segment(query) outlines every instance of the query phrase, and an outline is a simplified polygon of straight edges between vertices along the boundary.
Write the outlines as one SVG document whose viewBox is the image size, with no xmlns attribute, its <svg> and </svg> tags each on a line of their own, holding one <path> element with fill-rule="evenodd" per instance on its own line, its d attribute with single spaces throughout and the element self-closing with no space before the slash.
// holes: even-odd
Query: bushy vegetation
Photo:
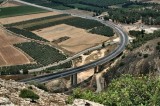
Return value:
<svg viewBox="0 0 160 106">
<path fill-rule="evenodd" d="M 76 8 L 77 9 L 90 11 L 97 12 L 101 13 L 102 12 L 106 10 L 106 9 L 98 7 L 88 5 L 77 3 L 73 4 L 68 4 L 67 6 L 72 8 Z"/>
<path fill-rule="evenodd" d="M 21 15 L 30 14 L 44 12 L 48 12 L 46 10 L 34 7 L 30 6 L 15 6 L 17 7 L 12 7 L 0 8 L 1 12 L 0 10 L 0 18 L 9 17 Z"/>
<path fill-rule="evenodd" d="M 160 42 L 158 42 L 156 48 L 160 53 Z"/>
<path fill-rule="evenodd" d="M 48 91 L 47 87 L 43 84 L 41 83 L 35 82 L 31 82 L 28 84 L 32 85 L 36 86 L 36 87 L 45 91 Z M 32 86 L 30 86 L 29 89 L 32 89 Z"/>
<path fill-rule="evenodd" d="M 51 1 L 63 4 L 69 4 L 80 3 L 94 6 L 101 7 L 106 7 L 110 5 L 119 4 L 127 2 L 129 0 L 113 0 L 115 1 L 111 0 L 51 0 Z"/>
<path fill-rule="evenodd" d="M 51 67 L 46 70 L 53 72 L 51 71 L 58 69 L 62 69 L 63 66 L 63 70 L 65 68 L 71 68 L 72 64 L 71 60 L 70 62 L 65 63 L 63 64 L 59 64 L 61 65 Z"/>
<path fill-rule="evenodd" d="M 143 44 L 150 40 L 160 37 L 160 30 L 156 30 L 158 31 L 154 31 L 154 33 L 149 34 L 145 34 L 144 31 L 130 31 L 130 34 L 135 37 L 137 38 L 135 39 L 134 39 L 132 43 L 129 45 L 128 44 L 128 49 L 132 50 L 133 49 L 139 47 Z"/>
<path fill-rule="evenodd" d="M 154 8 L 160 6 L 157 4 L 153 4 L 138 2 L 129 2 L 121 6 L 124 8 L 113 9 L 109 9 L 107 10 L 109 14 L 109 18 L 113 20 L 113 21 L 122 22 L 120 23 L 125 23 L 129 24 L 130 23 L 134 23 L 138 21 L 138 20 L 142 20 L 142 22 L 148 25 L 159 25 L 160 20 L 159 16 L 160 18 L 160 9 Z"/>
<path fill-rule="evenodd" d="M 31 90 L 29 89 L 25 89 L 21 90 L 21 91 L 19 95 L 19 97 L 25 98 L 29 98 L 33 100 L 35 100 L 39 99 L 39 96 Z"/>
<path fill-rule="evenodd" d="M 26 30 L 16 28 L 12 27 L 8 28 L 6 28 L 12 32 L 17 33 L 15 34 L 21 35 L 25 37 L 37 40 L 44 41 L 46 42 L 48 40 L 46 40 L 31 32 Z"/>
<path fill-rule="evenodd" d="M 60 51 L 54 48 L 47 45 L 40 44 L 35 42 L 27 42 L 23 43 L 14 45 L 19 48 L 25 52 L 30 56 L 37 61 L 37 63 L 44 65 L 54 64 L 52 63 L 56 62 L 60 62 L 58 61 L 66 59 L 66 56 L 61 53 L 60 52 Z"/>
<path fill-rule="evenodd" d="M 160 79 L 158 78 L 153 79 L 149 77 L 134 77 L 130 75 L 124 75 L 120 77 L 120 78 L 112 80 L 107 89 L 108 90 L 99 93 L 95 93 L 89 90 L 83 90 L 79 88 L 74 90 L 72 95 L 73 96 L 69 97 L 69 102 L 75 98 L 78 98 L 85 99 L 103 104 L 106 106 L 145 106 L 159 106 L 160 104 Z"/>
<path fill-rule="evenodd" d="M 107 26 L 101 26 L 99 27 L 93 28 L 93 29 L 88 32 L 90 32 L 94 34 L 98 34 L 110 37 L 114 35 L 113 29 Z"/>
<path fill-rule="evenodd" d="M 107 7 L 111 5 L 120 4 L 126 3 L 128 0 L 82 0 L 81 3 L 84 4 L 95 6 L 102 7 Z"/>
<path fill-rule="evenodd" d="M 19 72 L 22 70 L 25 71 L 31 69 L 42 67 L 44 65 L 37 63 L 39 64 L 33 64 L 23 65 L 9 66 L 5 66 L 0 68 L 0 75 L 10 75 L 23 74 Z M 71 68 L 72 64 L 71 62 L 66 62 L 68 63 L 60 64 L 61 65 L 51 67 L 41 72 L 44 73 L 49 73 L 47 72 L 51 73 L 49 72 L 59 71 L 56 69 L 60 69 Z"/>
</svg>

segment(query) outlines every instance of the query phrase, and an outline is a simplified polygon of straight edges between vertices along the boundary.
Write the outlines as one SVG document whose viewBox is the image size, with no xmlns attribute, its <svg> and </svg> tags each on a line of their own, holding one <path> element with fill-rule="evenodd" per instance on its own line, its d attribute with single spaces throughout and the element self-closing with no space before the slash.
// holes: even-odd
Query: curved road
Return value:
<svg viewBox="0 0 160 106">
<path fill-rule="evenodd" d="M 29 81 L 44 82 L 42 83 L 58 78 L 60 78 L 72 75 L 78 73 L 82 72 L 95 67 L 103 64 L 110 61 L 111 60 L 115 58 L 121 53 L 124 51 L 125 47 L 128 43 L 128 37 L 126 33 L 118 26 L 110 22 L 103 21 L 94 17 L 87 16 L 87 17 L 77 15 L 73 15 L 75 16 L 88 19 L 96 20 L 104 24 L 105 25 L 110 27 L 114 29 L 117 34 L 120 38 L 120 42 L 118 47 L 108 55 L 98 60 L 82 66 L 70 69 L 60 72 L 44 75 L 28 79 L 20 80 L 23 82 L 31 82 Z M 50 8 L 37 5 L 22 1 L 18 0 L 13 0 L 27 5 L 28 5 L 40 8 L 45 9 L 49 11 L 58 11 L 64 13 L 63 11 L 59 10 L 52 9 Z M 66 13 L 64 14 L 70 14 L 68 13 L 64 12 Z"/>
</svg>

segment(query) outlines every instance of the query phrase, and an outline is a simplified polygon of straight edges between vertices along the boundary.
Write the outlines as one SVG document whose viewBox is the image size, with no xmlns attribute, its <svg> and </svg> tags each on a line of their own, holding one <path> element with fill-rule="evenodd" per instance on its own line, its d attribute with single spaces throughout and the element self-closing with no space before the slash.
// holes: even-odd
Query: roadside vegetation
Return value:
<svg viewBox="0 0 160 106">
<path fill-rule="evenodd" d="M 0 8 L 1 12 L 0 10 L 0 18 L 4 18 L 8 17 L 17 16 L 30 14 L 34 14 L 44 12 L 48 12 L 46 10 L 34 7 L 30 6 L 18 6 L 14 7 L 10 7 Z"/>
<path fill-rule="evenodd" d="M 122 5 L 122 8 L 109 9 L 107 10 L 109 14 L 108 18 L 112 19 L 114 21 L 128 24 L 132 24 L 138 21 L 138 20 L 142 20 L 142 22 L 148 25 L 159 25 L 160 23 L 160 17 L 159 19 L 160 15 L 160 9 L 158 4 L 150 3 L 135 2 L 131 1 L 133 2 L 129 2 Z"/>
<path fill-rule="evenodd" d="M 143 44 L 150 40 L 160 37 L 160 30 L 154 31 L 154 33 L 149 34 L 145 34 L 145 31 L 144 30 L 140 31 L 132 31 L 128 32 L 131 33 L 129 34 L 135 37 L 137 39 L 134 39 L 132 43 L 126 47 L 130 50 L 132 50 L 138 47 L 142 46 L 142 44 Z"/>
<path fill-rule="evenodd" d="M 28 70 L 37 68 L 49 65 L 66 59 L 66 56 L 63 54 L 58 50 L 54 48 L 47 45 L 41 44 L 34 42 L 24 42 L 26 43 L 17 44 L 13 45 L 21 49 L 22 50 L 34 59 L 35 63 L 21 65 L 9 66 L 4 66 L 0 68 L 0 75 L 9 75 L 24 74 L 28 74 Z M 71 68 L 72 64 L 72 63 L 70 60 L 69 62 L 55 66 L 54 66 L 42 71 L 42 73 L 47 73 L 51 72 L 51 73 L 55 71 L 58 71 L 58 69 L 62 69 Z"/>
<path fill-rule="evenodd" d="M 114 35 L 113 29 L 107 26 L 99 26 L 101 27 L 94 28 L 89 31 L 90 32 L 94 34 L 98 34 L 110 37 Z"/>
<path fill-rule="evenodd" d="M 83 88 L 81 89 L 79 88 L 74 90 L 72 94 L 73 95 L 68 98 L 68 103 L 72 103 L 72 100 L 76 98 L 85 99 L 103 104 L 106 106 L 136 106 L 141 105 L 146 106 L 159 106 L 160 104 L 160 95 L 159 97 L 160 82 L 159 78 L 153 78 L 144 76 L 142 77 L 134 77 L 130 75 L 123 75 L 119 78 L 115 79 L 108 85 L 107 90 L 102 92 L 96 93 L 90 90 L 84 90 Z"/>
</svg>

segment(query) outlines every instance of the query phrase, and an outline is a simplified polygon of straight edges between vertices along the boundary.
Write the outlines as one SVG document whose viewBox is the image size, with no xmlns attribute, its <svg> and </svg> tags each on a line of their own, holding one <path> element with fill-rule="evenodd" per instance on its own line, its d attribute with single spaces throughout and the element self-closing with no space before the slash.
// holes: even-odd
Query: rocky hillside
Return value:
<svg viewBox="0 0 160 106">
<path fill-rule="evenodd" d="M 158 42 L 160 42 L 160 38 L 156 38 L 158 39 L 151 40 L 144 44 L 140 47 L 132 50 L 133 51 L 128 51 L 127 49 L 127 53 L 125 52 L 121 58 L 118 64 L 114 67 L 105 75 L 106 80 L 112 79 L 113 78 L 117 76 L 117 75 L 126 74 L 138 75 L 143 74 L 143 75 L 150 74 L 159 75 L 160 73 L 160 52 L 158 49 L 157 51 Z"/>
<path fill-rule="evenodd" d="M 63 94 L 57 94 L 59 93 L 54 94 L 45 92 L 45 91 L 39 89 L 32 85 L 28 85 L 23 83 L 16 82 L 12 80 L 7 81 L 0 79 L 0 106 L 65 106 L 66 104 L 65 105 L 65 101 L 67 97 L 67 96 Z M 39 96 L 39 99 L 34 101 L 34 103 L 32 100 L 27 98 L 23 98 L 19 97 L 20 93 L 23 89 L 29 89 Z"/>
</svg>

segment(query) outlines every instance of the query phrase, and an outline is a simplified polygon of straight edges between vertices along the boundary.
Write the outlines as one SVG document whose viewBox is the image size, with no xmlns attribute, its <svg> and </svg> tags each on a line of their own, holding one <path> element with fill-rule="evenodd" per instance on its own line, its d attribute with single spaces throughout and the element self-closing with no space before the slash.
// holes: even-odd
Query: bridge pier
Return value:
<svg viewBox="0 0 160 106">
<path fill-rule="evenodd" d="M 99 66 L 94 67 L 94 73 L 98 73 L 102 71 L 104 68 L 104 66 L 103 65 L 99 65 Z"/>
<path fill-rule="evenodd" d="M 95 67 L 94 68 L 94 74 L 97 73 L 98 73 L 99 67 L 97 66 Z"/>
<path fill-rule="evenodd" d="M 73 87 L 77 85 L 77 73 L 72 75 L 71 76 L 71 86 Z"/>
</svg>

